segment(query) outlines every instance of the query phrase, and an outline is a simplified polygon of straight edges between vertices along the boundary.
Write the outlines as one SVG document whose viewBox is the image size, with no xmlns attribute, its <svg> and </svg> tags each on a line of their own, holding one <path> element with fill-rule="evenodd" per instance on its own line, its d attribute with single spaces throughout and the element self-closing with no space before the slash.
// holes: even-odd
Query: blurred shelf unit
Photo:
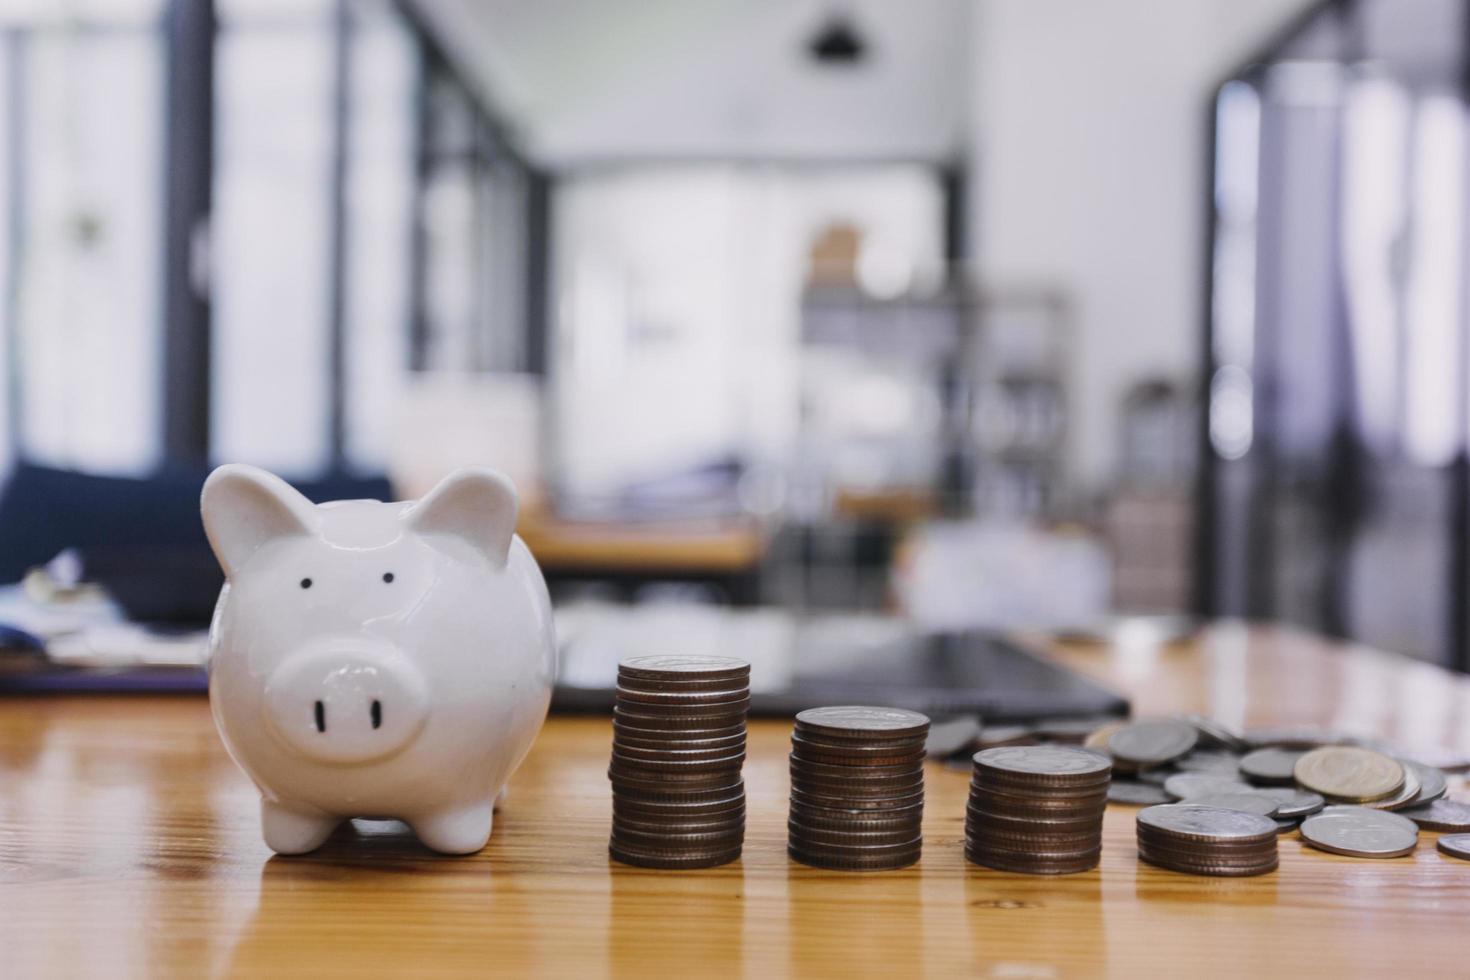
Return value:
<svg viewBox="0 0 1470 980">
<path fill-rule="evenodd" d="M 1069 305 L 1060 291 L 1018 290 L 983 294 L 976 306 L 977 326 L 969 362 L 971 397 L 969 420 L 974 456 L 971 492 L 973 511 L 982 516 L 1036 517 L 1053 516 L 1064 502 L 1064 461 L 1068 428 L 1068 369 Z"/>
<path fill-rule="evenodd" d="M 1062 294 L 1049 290 L 979 291 L 959 286 L 920 296 L 876 300 L 854 286 L 821 285 L 809 288 L 803 299 L 802 334 L 803 361 L 802 420 L 809 447 L 803 463 L 823 468 L 826 514 L 874 512 L 873 501 L 900 501 L 896 509 L 905 519 L 940 512 L 1018 517 L 1048 516 L 1060 501 L 1067 430 L 1067 366 L 1068 306 Z"/>
<path fill-rule="evenodd" d="M 1132 386 L 1123 399 L 1118 475 L 1103 516 L 1103 528 L 1113 562 L 1113 606 L 1122 613 L 1187 613 L 1191 599 L 1191 556 L 1195 523 L 1194 496 L 1197 462 L 1198 404 L 1192 390 L 1164 379 L 1153 379 Z"/>
</svg>

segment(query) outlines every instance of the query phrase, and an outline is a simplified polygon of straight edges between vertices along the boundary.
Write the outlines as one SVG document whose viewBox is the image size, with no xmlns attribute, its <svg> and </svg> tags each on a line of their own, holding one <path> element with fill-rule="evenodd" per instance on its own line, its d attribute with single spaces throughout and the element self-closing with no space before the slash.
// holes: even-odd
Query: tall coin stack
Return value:
<svg viewBox="0 0 1470 980">
<path fill-rule="evenodd" d="M 987 749 L 976 754 L 966 821 L 966 856 L 974 863 L 1000 870 L 1038 874 L 1062 874 L 1086 871 L 1096 866 L 1100 859 L 1103 816 L 1106 806 L 1111 767 L 1106 757 L 1084 749 L 1050 746 L 1012 746 Z"/>
<path fill-rule="evenodd" d="M 749 663 L 733 658 L 678 656 L 644 656 L 625 659 L 619 665 L 613 724 L 614 736 L 609 774 L 614 795 L 610 855 L 625 864 L 668 869 L 715 867 L 741 856 L 746 802 L 741 771 L 746 749 L 746 719 L 749 702 Z"/>
<path fill-rule="evenodd" d="M 930 719 L 916 712 L 878 707 L 846 706 L 809 709 L 797 714 L 792 740 L 788 854 L 794 859 L 809 866 L 837 870 L 873 871 L 903 868 L 919 860 L 922 846 L 923 764 Z"/>
</svg>

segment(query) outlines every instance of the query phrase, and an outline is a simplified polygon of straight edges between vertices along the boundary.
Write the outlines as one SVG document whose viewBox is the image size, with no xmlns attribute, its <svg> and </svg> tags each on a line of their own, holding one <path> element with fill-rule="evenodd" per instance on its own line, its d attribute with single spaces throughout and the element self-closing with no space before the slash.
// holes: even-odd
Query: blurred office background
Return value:
<svg viewBox="0 0 1470 980">
<path fill-rule="evenodd" d="M 1470 328 L 1465 295 L 1470 6 L 1465 0 L 1054 0 L 541 0 L 0 0 L 0 443 L 13 482 L 69 475 L 186 485 L 219 461 L 256 462 L 301 483 L 341 480 L 414 497 L 455 464 L 486 461 L 511 473 L 526 497 L 522 529 L 562 602 L 675 603 L 889 611 L 938 627 L 1094 629 L 1117 613 L 1235 615 L 1284 620 L 1463 668 L 1470 662 Z M 55 549 L 0 555 L 12 581 Z"/>
</svg>

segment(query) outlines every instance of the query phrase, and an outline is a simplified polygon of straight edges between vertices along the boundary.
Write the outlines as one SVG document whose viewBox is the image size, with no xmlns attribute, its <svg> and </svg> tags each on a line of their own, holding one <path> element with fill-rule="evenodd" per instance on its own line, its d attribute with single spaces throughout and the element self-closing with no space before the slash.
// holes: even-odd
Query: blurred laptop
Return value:
<svg viewBox="0 0 1470 980">
<path fill-rule="evenodd" d="M 671 603 L 633 606 L 583 601 L 557 609 L 556 620 L 562 659 L 553 707 L 565 710 L 607 711 L 613 705 L 617 662 L 625 656 L 648 654 L 720 655 L 741 657 L 751 663 L 751 712 L 758 715 L 789 716 L 807 707 L 838 703 L 875 703 L 918 710 L 935 717 L 977 714 L 989 722 L 1128 714 L 1127 700 L 999 635 L 979 631 L 927 633 L 898 618 L 871 614 L 798 615 L 774 609 L 739 609 Z"/>
</svg>

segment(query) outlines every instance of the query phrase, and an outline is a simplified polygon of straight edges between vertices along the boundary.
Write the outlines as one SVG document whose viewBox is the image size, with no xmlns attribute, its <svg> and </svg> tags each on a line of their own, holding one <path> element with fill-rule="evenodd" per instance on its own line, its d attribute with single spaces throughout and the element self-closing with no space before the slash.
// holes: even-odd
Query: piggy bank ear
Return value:
<svg viewBox="0 0 1470 980">
<path fill-rule="evenodd" d="M 315 535 L 319 528 L 319 519 L 314 505 L 283 480 L 261 469 L 240 464 L 229 464 L 217 468 L 205 482 L 201 497 L 203 523 L 211 546 L 227 577 L 231 576 L 263 545 L 279 537 Z"/>
<path fill-rule="evenodd" d="M 449 475 L 403 514 L 403 519 L 410 528 L 430 539 L 432 543 L 461 558 L 486 558 L 497 568 L 505 566 L 516 523 L 518 507 L 516 490 L 509 480 L 495 471 L 484 468 L 463 468 Z"/>
</svg>

